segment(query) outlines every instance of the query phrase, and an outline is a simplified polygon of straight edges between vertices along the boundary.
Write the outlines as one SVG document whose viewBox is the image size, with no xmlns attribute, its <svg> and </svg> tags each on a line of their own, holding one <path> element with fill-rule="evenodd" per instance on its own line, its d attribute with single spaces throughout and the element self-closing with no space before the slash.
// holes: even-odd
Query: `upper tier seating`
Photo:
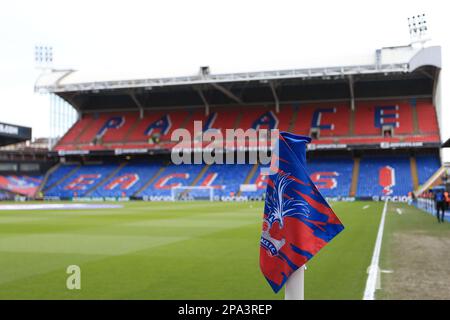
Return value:
<svg viewBox="0 0 450 320">
<path fill-rule="evenodd" d="M 186 128 L 194 138 L 194 121 L 202 121 L 202 130 L 219 129 L 225 137 L 225 129 L 241 128 L 245 130 L 249 128 L 276 128 L 298 134 L 309 135 L 311 128 L 320 128 L 320 139 L 313 142 L 320 144 L 338 143 L 353 144 L 362 144 L 386 142 L 439 142 L 439 131 L 434 107 L 430 101 L 422 99 L 406 99 L 391 101 L 370 101 L 356 102 L 356 111 L 351 111 L 349 104 L 345 102 L 307 103 L 281 105 L 278 115 L 272 107 L 263 106 L 227 107 L 212 107 L 208 116 L 204 115 L 204 110 L 200 108 L 163 111 L 146 111 L 142 120 L 137 112 L 87 114 L 72 127 L 54 149 L 63 150 L 82 149 L 93 150 L 127 148 L 150 148 L 158 146 L 151 139 L 155 134 L 159 135 L 161 146 L 169 148 L 176 144 L 170 141 L 171 134 L 177 128 Z M 394 137 L 381 137 L 382 126 L 392 126 L 394 130 Z M 350 132 L 352 117 L 354 130 L 352 136 Z M 417 118 L 417 126 L 414 125 L 414 118 Z"/>
<path fill-rule="evenodd" d="M 435 108 L 430 101 L 419 100 L 416 107 L 417 109 L 417 115 L 419 119 L 419 128 L 420 132 L 425 134 L 430 133 L 438 134 L 439 130 Z"/>
<path fill-rule="evenodd" d="M 363 102 L 357 102 L 355 117 L 355 135 L 380 135 L 382 126 L 393 126 L 395 134 L 413 134 L 413 123 L 412 106 L 408 100 L 400 100 L 398 101 Z"/>
</svg>

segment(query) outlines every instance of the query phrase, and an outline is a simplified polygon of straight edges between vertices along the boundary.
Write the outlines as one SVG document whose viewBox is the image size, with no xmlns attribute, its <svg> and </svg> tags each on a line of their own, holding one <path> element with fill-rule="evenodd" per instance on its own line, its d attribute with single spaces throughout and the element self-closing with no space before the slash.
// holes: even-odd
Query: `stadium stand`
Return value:
<svg viewBox="0 0 450 320">
<path fill-rule="evenodd" d="M 7 191 L 21 195 L 30 197 L 34 195 L 43 177 L 42 175 L 28 176 L 30 175 L 0 175 L 0 190 L 2 189 Z"/>
<path fill-rule="evenodd" d="M 361 158 L 359 180 L 356 196 L 362 197 L 383 196 L 404 196 L 413 190 L 409 158 L 406 156 L 392 156 L 388 157 L 382 156 L 366 156 Z"/>
<path fill-rule="evenodd" d="M 423 101 L 417 101 L 417 115 L 419 119 L 419 129 L 422 134 L 438 134 L 439 132 L 438 124 L 436 115 L 435 108 L 431 102 L 421 100 Z"/>
<path fill-rule="evenodd" d="M 421 185 L 427 181 L 441 166 L 440 160 L 438 156 L 434 155 L 417 155 L 416 157 L 416 161 L 417 165 L 419 185 Z"/>
<path fill-rule="evenodd" d="M 69 198 L 76 197 L 83 197 L 100 182 L 116 169 L 120 166 L 116 163 L 102 163 L 100 164 L 90 164 L 82 166 L 74 173 L 67 176 L 67 172 L 73 171 L 73 167 L 62 166 L 52 175 L 56 176 L 52 179 L 58 180 L 64 177 L 66 178 L 59 183 L 50 188 L 50 184 L 46 185 L 49 187 L 44 188 L 46 196 L 53 197 Z"/>
<path fill-rule="evenodd" d="M 44 191 L 47 191 L 55 185 L 59 181 L 67 177 L 67 175 L 79 167 L 79 165 L 77 164 L 65 164 L 60 166 L 59 166 L 57 170 L 55 172 L 51 173 L 47 180 L 46 184 L 43 188 Z"/>
<path fill-rule="evenodd" d="M 213 186 L 216 190 L 214 195 L 220 196 L 224 196 L 237 195 L 240 190 L 240 185 L 244 183 L 246 178 L 252 169 L 253 165 L 247 164 L 227 164 L 223 165 L 215 164 L 210 166 L 206 173 L 206 177 L 199 184 L 199 186 Z"/>
<path fill-rule="evenodd" d="M 98 197 L 170 197 L 172 187 L 181 186 L 214 187 L 214 196 L 234 196 L 239 195 L 251 197 L 262 197 L 265 191 L 267 166 L 244 164 L 182 165 L 166 164 L 161 161 L 153 160 L 133 160 L 121 164 L 117 163 L 91 164 L 84 165 L 72 164 L 61 165 L 56 171 L 51 174 L 44 188 L 45 194 L 50 197 L 58 196 L 62 198 L 81 197 L 87 196 Z M 409 156 L 403 156 L 365 156 L 360 159 L 360 166 L 355 196 L 360 197 L 383 196 L 404 196 L 414 189 Z M 350 197 L 354 159 L 350 157 L 335 157 L 318 157 L 308 160 L 308 170 L 313 181 L 325 197 Z M 416 155 L 419 184 L 424 183 L 440 166 L 439 158 L 435 155 L 428 154 Z M 239 191 L 242 184 L 256 185 L 256 191 Z M 190 190 L 189 194 L 193 196 L 200 195 L 203 191 Z"/>
<path fill-rule="evenodd" d="M 308 162 L 308 170 L 310 174 L 310 177 L 317 187 L 325 197 L 349 196 L 351 184 L 353 167 L 353 159 L 345 157 L 340 158 L 318 158 Z"/>
<path fill-rule="evenodd" d="M 123 166 L 116 174 L 99 185 L 93 192 L 92 196 L 103 197 L 131 197 L 141 189 L 156 173 L 160 169 L 162 165 L 160 162 L 154 161 L 132 161 Z"/>
<path fill-rule="evenodd" d="M 194 121 L 202 121 L 204 131 L 211 129 L 220 129 L 225 137 L 225 128 L 241 128 L 245 130 L 249 128 L 277 128 L 298 134 L 309 135 L 311 129 L 320 129 L 320 138 L 313 143 L 322 144 L 335 143 L 358 144 L 389 142 L 439 142 L 438 127 L 434 107 L 430 101 L 411 99 L 406 100 L 357 102 L 355 111 L 351 111 L 349 104 L 338 102 L 283 105 L 278 115 L 272 107 L 249 107 L 250 112 L 242 112 L 240 107 L 214 108 L 208 117 L 201 109 L 146 112 L 141 120 L 137 112 L 116 113 L 112 112 L 87 114 L 72 127 L 56 146 L 54 150 L 68 150 L 77 149 L 94 150 L 124 148 L 150 148 L 155 146 L 152 136 L 158 133 L 161 144 L 168 143 L 174 128 L 186 128 L 195 138 Z M 380 134 L 383 126 L 394 128 L 394 136 L 384 137 Z M 352 135 L 349 130 L 352 118 L 354 118 L 354 131 Z M 414 119 L 418 119 L 418 132 L 415 131 Z M 170 148 L 174 143 L 165 145 Z"/>
<path fill-rule="evenodd" d="M 6 192 L 2 190 L 0 190 L 0 201 L 4 200 L 8 200 L 10 199 L 10 195 Z"/>
<path fill-rule="evenodd" d="M 278 129 L 296 134 L 312 136 L 312 141 L 308 147 L 308 168 L 311 178 L 326 197 L 343 197 L 370 198 L 384 196 L 405 196 L 412 190 L 417 190 L 440 166 L 438 150 L 441 144 L 437 109 L 442 108 L 439 99 L 435 99 L 440 67 L 440 47 L 419 48 L 399 46 L 377 50 L 359 61 L 374 61 L 367 65 L 353 65 L 354 60 L 343 66 L 220 74 L 211 74 L 208 68 L 201 68 L 198 74 L 170 78 L 106 79 L 95 82 L 85 81 L 82 71 L 62 72 L 56 82 L 45 75 L 38 80 L 35 88 L 57 95 L 77 109 L 79 119 L 49 153 L 63 163 L 81 163 L 55 166 L 45 175 L 43 191 L 46 196 L 65 197 L 128 197 L 132 199 L 170 200 L 173 186 L 194 187 L 180 193 L 199 198 L 206 187 L 212 187 L 216 196 L 232 196 L 263 197 L 266 185 L 263 165 L 205 165 L 171 164 L 171 151 L 189 153 L 196 152 L 210 142 L 194 144 L 190 140 L 183 147 L 170 140 L 172 132 L 178 128 L 187 130 L 195 142 L 200 141 L 198 132 L 221 133 L 226 139 L 226 129 Z M 246 146 L 219 146 L 219 153 L 243 151 L 248 154 L 259 147 L 252 138 Z M 198 130 L 194 125 L 194 121 L 202 121 L 202 126 Z M 423 59 L 424 54 L 432 60 Z"/>
</svg>

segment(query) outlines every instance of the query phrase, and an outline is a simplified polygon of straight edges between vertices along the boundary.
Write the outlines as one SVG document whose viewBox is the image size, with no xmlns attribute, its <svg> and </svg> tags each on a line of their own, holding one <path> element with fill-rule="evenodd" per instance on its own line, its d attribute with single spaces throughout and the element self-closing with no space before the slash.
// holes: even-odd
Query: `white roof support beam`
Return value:
<svg viewBox="0 0 450 320">
<path fill-rule="evenodd" d="M 238 97 L 232 93 L 232 92 L 221 85 L 217 83 L 211 83 L 211 85 L 215 88 L 220 91 L 228 97 L 233 100 L 239 104 L 243 104 L 243 101 Z"/>
<path fill-rule="evenodd" d="M 353 111 L 355 110 L 355 106 L 354 89 L 354 80 L 352 75 L 349 75 L 348 80 L 349 78 L 349 84 L 350 98 L 351 110 Z"/>
<path fill-rule="evenodd" d="M 275 107 L 276 113 L 278 113 L 280 112 L 280 108 L 279 99 L 276 90 L 274 82 L 270 81 L 272 82 L 269 82 L 270 86 L 274 99 L 275 103 Z"/>
<path fill-rule="evenodd" d="M 197 90 L 197 91 L 200 97 L 204 104 L 205 108 L 205 115 L 208 116 L 209 116 L 210 111 L 210 107 L 208 102 L 205 97 L 202 90 L 200 89 Z"/>
<path fill-rule="evenodd" d="M 144 116 L 144 109 L 142 105 L 133 92 L 129 92 L 129 94 L 132 99 L 135 103 L 138 108 L 140 116 L 140 118 L 141 120 Z"/>
<path fill-rule="evenodd" d="M 303 79 L 308 79 L 321 78 L 325 77 L 330 78 L 338 76 L 372 74 L 409 73 L 409 63 L 395 63 L 393 64 L 380 65 L 378 68 L 374 65 L 362 65 L 339 67 L 318 68 L 308 69 L 298 69 L 271 71 L 225 74 L 211 74 L 206 77 L 193 76 L 162 78 L 157 78 L 126 80 L 97 81 L 73 83 L 52 82 L 38 81 L 35 87 L 35 91 L 40 93 L 51 92 L 64 92 L 120 89 L 173 86 L 206 84 L 217 85 L 227 92 L 231 93 L 219 84 L 224 83 L 258 81 L 264 80 L 264 81 L 288 79 L 298 78 Z"/>
</svg>

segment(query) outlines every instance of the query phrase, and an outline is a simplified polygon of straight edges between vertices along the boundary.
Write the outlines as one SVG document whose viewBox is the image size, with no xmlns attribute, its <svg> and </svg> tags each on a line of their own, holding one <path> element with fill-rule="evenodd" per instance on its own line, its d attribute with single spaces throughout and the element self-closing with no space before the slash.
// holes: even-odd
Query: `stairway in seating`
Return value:
<svg viewBox="0 0 450 320">
<path fill-rule="evenodd" d="M 250 180 L 252 179 L 256 172 L 259 166 L 258 164 L 254 164 L 254 165 L 249 173 L 246 178 L 243 184 L 249 184 Z M 237 195 L 238 196 L 242 195 L 241 194 L 241 190 L 240 189 Z"/>
<path fill-rule="evenodd" d="M 119 165 L 119 166 L 103 179 L 98 183 L 86 192 L 85 196 L 87 197 L 89 196 L 96 190 L 105 183 L 111 178 L 115 176 L 127 163 L 128 162 L 124 162 Z"/>
<path fill-rule="evenodd" d="M 197 184 L 201 179 L 209 168 L 211 166 L 208 164 L 206 165 L 205 165 L 197 176 L 191 184 L 191 186 L 196 186 Z"/>
<path fill-rule="evenodd" d="M 122 143 L 130 142 L 128 140 L 128 139 L 131 134 L 132 133 L 134 132 L 136 128 L 137 128 L 144 118 L 140 118 L 140 116 L 129 128 L 125 134 Z M 145 118 L 145 113 L 144 116 Z"/>
<path fill-rule="evenodd" d="M 355 116 L 356 110 L 350 110 L 350 122 L 349 131 L 349 135 L 352 136 L 354 135 L 354 130 Z"/>
<path fill-rule="evenodd" d="M 354 163 L 352 175 L 352 182 L 350 190 L 350 196 L 353 197 L 356 195 L 357 188 L 358 186 L 358 182 L 360 167 L 360 158 L 354 158 Z"/>
<path fill-rule="evenodd" d="M 419 134 L 419 130 L 418 119 L 416 103 L 411 103 L 412 112 L 413 122 L 413 133 L 415 134 Z"/>
<path fill-rule="evenodd" d="M 208 164 L 206 165 L 205 165 L 197 176 L 194 180 L 190 185 L 191 186 L 196 186 L 197 184 L 201 179 L 207 171 L 209 169 L 210 165 Z M 186 190 L 181 193 L 181 195 L 182 197 L 186 195 L 190 191 Z"/>
<path fill-rule="evenodd" d="M 415 191 L 419 186 L 418 173 L 417 169 L 417 165 L 416 160 L 414 156 L 411 156 L 410 159 L 410 165 L 411 175 L 413 183 L 414 189 Z"/>
<path fill-rule="evenodd" d="M 57 170 L 58 170 L 61 165 L 61 163 L 57 163 L 57 164 L 50 168 L 46 173 L 40 184 L 34 194 L 34 197 L 37 197 L 41 193 L 49 178 L 49 176 Z"/>
<path fill-rule="evenodd" d="M 139 196 L 139 194 L 149 187 L 162 173 L 165 170 L 166 166 L 167 165 L 162 165 L 158 171 L 139 189 L 133 194 L 133 197 L 135 197 Z"/>
<path fill-rule="evenodd" d="M 239 113 L 235 120 L 233 125 L 234 129 L 238 129 L 239 127 L 239 125 L 243 116 L 242 113 Z"/>
<path fill-rule="evenodd" d="M 65 175 L 61 178 L 59 179 L 51 185 L 41 191 L 45 192 L 48 191 L 58 185 L 65 181 L 65 180 L 71 176 L 77 171 L 78 171 L 81 166 L 78 163 L 78 165 Z"/>
<path fill-rule="evenodd" d="M 443 166 L 436 171 L 426 182 L 417 188 L 414 192 L 414 193 L 416 197 L 418 196 L 428 189 L 434 184 L 435 184 L 441 180 L 439 179 L 443 176 L 447 169 L 446 168 L 444 164 Z"/>
<path fill-rule="evenodd" d="M 78 143 L 80 138 L 85 132 L 88 128 L 90 128 L 92 124 L 97 120 L 94 117 L 90 119 L 90 120 L 79 133 L 75 138 L 73 142 L 74 143 Z"/>
<path fill-rule="evenodd" d="M 288 132 L 293 132 L 296 124 L 299 112 L 298 108 L 294 108 L 294 113 L 293 111 L 292 119 L 290 121 L 288 129 Z"/>
</svg>

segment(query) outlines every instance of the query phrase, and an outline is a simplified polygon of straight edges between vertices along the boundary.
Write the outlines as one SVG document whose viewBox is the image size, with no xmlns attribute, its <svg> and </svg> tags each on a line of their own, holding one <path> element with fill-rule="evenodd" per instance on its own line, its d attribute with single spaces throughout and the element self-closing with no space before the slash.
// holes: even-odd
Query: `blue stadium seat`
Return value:
<svg viewBox="0 0 450 320">
<path fill-rule="evenodd" d="M 438 156 L 434 155 L 417 155 L 416 158 L 417 167 L 419 184 L 420 185 L 424 184 L 441 166 L 441 164 Z"/>
<path fill-rule="evenodd" d="M 139 196 L 171 196 L 171 188 L 174 186 L 190 186 L 194 181 L 201 171 L 205 165 L 185 164 L 179 165 L 171 165 L 167 166 L 161 174 L 144 190 L 140 192 Z"/>
<path fill-rule="evenodd" d="M 317 158 L 309 161 L 307 170 L 309 173 L 311 178 L 318 188 L 324 197 L 349 197 L 352 180 L 352 174 L 354 161 L 351 158 L 343 157 L 341 158 Z"/>
<path fill-rule="evenodd" d="M 97 184 L 107 177 L 111 172 L 117 168 L 120 164 L 110 163 L 105 164 L 94 164 L 81 166 L 76 172 L 68 177 L 64 181 L 45 192 L 45 196 L 54 196 L 63 198 L 78 197 L 82 197 Z M 55 178 L 54 176 L 55 181 L 65 176 L 70 170 L 64 166 L 62 166 L 54 172 Z"/>
<path fill-rule="evenodd" d="M 69 173 L 75 168 L 79 165 L 77 164 L 66 164 L 59 166 L 59 167 L 56 171 L 51 174 L 47 180 L 46 184 L 43 189 L 45 191 L 55 183 Z"/>
<path fill-rule="evenodd" d="M 128 163 L 116 173 L 116 174 L 101 185 L 92 193 L 92 196 L 101 197 L 123 197 L 121 196 L 129 197 L 134 195 L 138 191 L 154 176 L 161 167 L 161 162 L 139 161 L 134 161 Z"/>
<path fill-rule="evenodd" d="M 374 156 L 372 157 L 362 157 L 360 164 L 360 169 L 356 196 L 364 197 L 381 196 L 404 196 L 414 189 L 411 175 L 410 162 L 409 157 L 405 156 L 379 157 Z"/>
</svg>

